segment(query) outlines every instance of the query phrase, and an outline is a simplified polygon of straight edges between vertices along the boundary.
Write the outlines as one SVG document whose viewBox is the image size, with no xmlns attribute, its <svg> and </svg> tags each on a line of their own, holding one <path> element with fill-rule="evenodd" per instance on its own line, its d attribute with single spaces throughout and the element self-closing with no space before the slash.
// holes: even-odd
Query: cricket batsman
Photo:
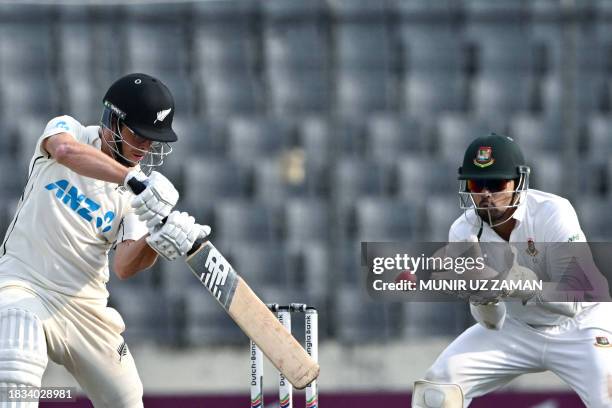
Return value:
<svg viewBox="0 0 612 408">
<path fill-rule="evenodd" d="M 185 254 L 198 237 L 204 238 L 211 228 L 196 224 L 190 215 L 172 210 L 180 196 L 171 182 L 158 172 L 148 170 L 160 165 L 171 151 L 170 143 L 178 141 L 172 126 L 175 106 L 171 92 L 161 81 L 148 75 L 137 73 L 119 78 L 106 92 L 100 126 L 84 126 L 70 116 L 60 116 L 49 121 L 37 144 L 30 163 L 28 179 L 14 216 L 0 249 L 0 391 L 16 387 L 39 387 L 49 358 L 67 369 L 76 379 L 96 407 L 142 407 L 143 388 L 134 361 L 121 335 L 125 328 L 122 318 L 114 309 L 107 307 L 109 270 L 109 251 L 115 249 L 113 271 L 121 279 L 126 279 L 153 265 L 159 254 L 170 261 Z M 38 402 L 8 401 L 5 393 L 0 400 L 0 407 L 38 407 Z M 146 184 L 146 189 L 136 196 L 131 189 L 136 180 Z"/>
<path fill-rule="evenodd" d="M 516 290 L 494 299 L 470 298 L 471 313 L 478 323 L 466 330 L 443 351 L 426 373 L 424 380 L 416 382 L 413 389 L 412 408 L 453 408 L 468 407 L 472 399 L 497 390 L 521 374 L 552 371 L 574 390 L 588 408 L 612 407 L 612 310 L 610 303 L 577 301 L 567 302 L 547 302 L 530 291 Z M 519 147 L 512 138 L 494 134 L 475 139 L 467 149 L 459 172 L 461 205 L 465 212 L 452 225 L 449 232 L 449 242 L 499 242 L 528 248 L 513 253 L 522 260 L 520 270 L 534 273 L 557 259 L 544 259 L 543 243 L 586 242 L 575 211 L 568 200 L 555 195 L 528 188 L 530 171 Z M 600 290 L 609 291 L 605 278 L 597 283 Z"/>
</svg>

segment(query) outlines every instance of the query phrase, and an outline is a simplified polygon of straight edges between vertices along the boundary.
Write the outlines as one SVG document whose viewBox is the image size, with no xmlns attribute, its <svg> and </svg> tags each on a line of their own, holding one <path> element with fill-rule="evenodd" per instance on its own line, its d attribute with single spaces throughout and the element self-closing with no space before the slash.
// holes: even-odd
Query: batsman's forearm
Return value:
<svg viewBox="0 0 612 408">
<path fill-rule="evenodd" d="M 152 266 L 155 262 L 157 260 L 158 254 L 146 243 L 145 236 L 136 241 L 127 241 L 122 243 L 120 247 L 117 248 L 115 259 L 115 272 L 120 279 L 127 279 L 133 276 L 139 272 Z"/>
<path fill-rule="evenodd" d="M 91 146 L 79 143 L 67 143 L 58 148 L 55 159 L 61 164 L 69 168 L 78 174 L 100 180 L 118 184 L 122 184 L 129 171 L 130 170 L 99 150 Z"/>
</svg>

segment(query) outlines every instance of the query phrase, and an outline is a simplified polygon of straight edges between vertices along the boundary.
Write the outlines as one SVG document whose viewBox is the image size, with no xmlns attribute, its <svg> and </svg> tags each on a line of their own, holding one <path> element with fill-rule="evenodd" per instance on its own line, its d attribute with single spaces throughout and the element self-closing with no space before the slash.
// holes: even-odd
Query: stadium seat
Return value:
<svg viewBox="0 0 612 408">
<path fill-rule="evenodd" d="M 422 129 L 422 124 L 418 122 L 415 118 L 390 114 L 378 114 L 370 117 L 367 124 L 366 143 L 366 153 L 375 160 L 382 161 L 392 161 L 399 155 L 403 153 L 410 153 L 421 152 L 426 149 L 426 141 Z"/>
<path fill-rule="evenodd" d="M 199 90 L 200 111 L 211 116 L 260 111 L 264 103 L 261 91 L 261 82 L 256 72 L 256 68 L 260 61 L 254 24 L 255 2 L 214 2 L 212 3 L 194 3 L 193 14 L 200 23 L 195 27 L 193 40 L 195 61 L 194 70 L 195 80 Z"/>
<path fill-rule="evenodd" d="M 4 21 L 0 27 L 0 77 L 5 83 L 14 78 L 29 79 L 33 77 L 42 78 L 49 78 L 55 66 L 52 52 L 54 48 L 51 43 L 52 35 L 50 13 L 37 21 L 28 22 L 17 19 L 13 21 Z"/>
<path fill-rule="evenodd" d="M 439 155 L 447 160 L 456 163 L 458 168 L 463 159 L 464 153 L 471 141 L 479 137 L 485 136 L 490 133 L 494 132 L 503 134 L 504 124 L 500 118 L 494 117 L 476 117 L 465 115 L 448 113 L 439 116 L 437 127 L 438 138 L 437 143 L 437 151 Z"/>
<path fill-rule="evenodd" d="M 506 0 L 491 2 L 480 0 L 467 0 L 465 4 L 466 22 L 466 38 L 476 46 L 478 58 L 477 65 L 481 74 L 489 75 L 501 72 L 514 73 L 518 76 L 527 74 L 531 71 L 533 64 L 533 49 L 530 39 L 528 28 L 528 9 L 524 3 L 511 0 Z"/>
<path fill-rule="evenodd" d="M 330 143 L 330 153 L 336 156 L 341 155 L 365 157 L 366 153 L 365 151 L 366 147 L 365 143 L 367 127 L 367 117 L 364 113 L 358 114 L 355 111 L 354 114 L 343 116 L 335 116 L 330 122 Z"/>
<path fill-rule="evenodd" d="M 396 172 L 395 176 L 397 196 L 402 199 L 413 200 L 418 198 L 425 200 L 433 194 L 448 194 L 458 192 L 457 170 L 461 164 L 461 160 L 456 162 L 445 160 L 439 157 L 431 157 L 422 155 L 423 154 L 406 154 L 399 156 L 396 162 Z"/>
<path fill-rule="evenodd" d="M 249 243 L 243 242 L 232 242 L 218 247 L 226 257 L 230 263 L 244 278 L 255 292 L 259 293 L 266 288 L 275 288 L 278 290 L 284 290 L 291 289 L 290 278 L 290 273 L 288 270 L 287 259 L 285 255 L 285 246 L 277 243 L 272 244 L 260 243 Z"/>
<path fill-rule="evenodd" d="M 199 205 L 211 207 L 216 200 L 230 198 L 244 198 L 247 196 L 249 184 L 249 171 L 241 163 L 209 155 L 207 156 L 191 156 L 181 159 L 185 169 L 184 176 L 184 191 L 182 198 L 186 204 L 192 207 Z"/>
<path fill-rule="evenodd" d="M 338 340 L 344 344 L 351 345 L 383 341 L 392 337 L 394 324 L 393 326 L 390 310 L 392 306 L 386 303 L 369 300 L 360 285 L 350 286 L 346 285 L 339 287 L 336 294 L 335 319 L 336 325 L 335 329 Z"/>
<path fill-rule="evenodd" d="M 331 100 L 329 66 L 330 54 L 327 22 L 321 18 L 325 10 L 323 1 L 295 2 L 284 0 L 263 2 L 263 35 L 265 66 L 265 76 L 269 92 L 271 108 L 275 114 L 297 114 L 321 112 L 329 108 Z"/>
<path fill-rule="evenodd" d="M 195 108 L 195 98 L 192 84 L 189 78 L 189 71 L 188 28 L 183 24 L 188 14 L 187 4 L 177 4 L 172 6 L 162 5 L 154 9 L 132 5 L 128 5 L 125 10 L 124 44 L 125 52 L 122 62 L 124 70 L 128 72 L 143 72 L 158 78 L 168 86 L 174 96 L 176 112 L 185 115 L 192 114 Z"/>
<path fill-rule="evenodd" d="M 264 102 L 261 91 L 261 81 L 255 77 L 253 73 L 239 70 L 233 70 L 217 71 L 210 72 L 201 70 L 196 73 L 199 90 L 200 99 L 199 101 L 200 111 L 208 117 L 222 117 L 235 114 L 255 113 L 261 111 Z"/>
<path fill-rule="evenodd" d="M 236 72 L 236 77 L 242 76 L 246 72 L 251 72 L 259 59 L 257 43 L 258 39 L 255 35 L 255 16 L 257 3 L 250 1 L 242 2 L 216 2 L 196 3 L 192 5 L 194 19 L 199 22 L 194 29 L 193 40 L 196 63 L 196 67 L 201 67 L 203 71 L 216 72 L 222 72 L 228 70 Z"/>
<path fill-rule="evenodd" d="M 329 2 L 332 15 L 338 20 L 334 27 L 335 41 L 337 45 L 337 58 L 340 69 L 371 69 L 388 70 L 392 65 L 392 56 L 386 16 L 387 10 L 386 6 L 383 2 L 359 1 L 333 0 Z"/>
<path fill-rule="evenodd" d="M 289 276 L 289 283 L 294 290 L 305 293 L 308 298 L 307 303 L 311 303 L 317 305 L 327 301 L 326 296 L 332 292 L 333 288 L 330 284 L 330 272 L 332 274 L 330 254 L 325 243 L 312 241 L 308 242 L 297 242 L 288 244 L 286 251 L 287 263 L 288 266 L 286 271 Z"/>
<path fill-rule="evenodd" d="M 185 262 L 173 262 L 162 259 L 159 259 L 154 267 L 158 275 L 160 289 L 168 299 L 174 299 L 182 297 L 188 288 L 196 286 L 197 282 L 197 278 Z M 201 290 L 205 290 L 203 286 Z"/>
<path fill-rule="evenodd" d="M 398 197 L 407 199 L 419 197 L 424 197 L 439 189 L 439 184 L 432 178 L 433 174 L 432 169 L 435 165 L 434 160 L 427 156 L 416 153 L 404 154 L 399 156 L 396 161 L 396 175 L 395 173 L 396 190 Z"/>
<path fill-rule="evenodd" d="M 328 240 L 330 236 L 331 224 L 331 214 L 327 203 L 323 200 L 311 199 L 307 200 L 299 199 L 293 199 L 285 202 L 285 233 L 287 242 L 292 243 L 305 243 L 313 241 L 324 242 Z"/>
<path fill-rule="evenodd" d="M 167 340 L 168 335 L 169 311 L 166 305 L 164 297 L 154 290 L 141 287 L 136 288 L 125 286 L 116 286 L 110 295 L 109 306 L 115 307 L 122 316 L 126 326 L 126 330 L 123 335 L 127 342 L 132 344 L 155 343 L 162 343 Z"/>
<path fill-rule="evenodd" d="M 2 98 L 4 115 L 9 118 L 13 118 L 36 115 L 53 117 L 60 113 L 59 109 L 58 92 L 57 84 L 54 80 L 42 78 L 35 75 L 30 79 L 20 78 L 14 78 L 4 83 L 0 92 Z"/>
<path fill-rule="evenodd" d="M 105 91 L 97 89 L 97 70 L 94 63 L 94 32 L 92 28 L 93 14 L 88 7 L 71 7 L 67 6 L 60 8 L 59 14 L 60 22 L 57 26 L 57 40 L 59 44 L 57 56 L 58 60 L 58 78 L 61 92 L 64 96 L 60 102 L 60 108 L 85 123 L 95 123 L 101 118 L 101 103 L 102 95 L 96 95 Z"/>
<path fill-rule="evenodd" d="M 404 110 L 410 115 L 421 118 L 435 117 L 436 115 L 446 111 L 465 111 L 467 108 L 467 90 L 466 81 L 461 74 L 445 72 L 444 70 L 431 70 L 428 72 L 410 72 L 406 77 L 404 83 Z"/>
<path fill-rule="evenodd" d="M 333 154 L 332 152 L 335 145 L 335 140 L 332 134 L 330 122 L 323 116 L 309 116 L 300 121 L 297 126 L 299 145 L 303 148 L 306 160 L 311 163 L 320 164 L 327 163 Z"/>
<path fill-rule="evenodd" d="M 275 207 L 265 205 L 237 199 L 235 200 L 228 199 L 216 201 L 214 211 L 215 221 L 215 235 L 221 240 L 226 242 L 241 241 L 259 242 L 263 243 L 270 242 L 276 242 L 280 239 L 279 210 Z"/>
<path fill-rule="evenodd" d="M 594 199 L 597 198 L 607 197 L 612 190 L 610 174 L 608 167 L 608 158 L 601 155 L 594 156 L 588 155 L 588 159 L 579 161 L 575 167 L 575 175 L 577 179 L 577 194 L 580 196 L 588 196 Z"/>
<path fill-rule="evenodd" d="M 266 77 L 270 100 L 271 112 L 277 115 L 282 115 L 286 114 L 295 115 L 326 112 L 331 107 L 332 91 L 329 72 L 323 69 L 304 68 L 300 67 L 291 68 L 270 66 L 266 73 Z"/>
<path fill-rule="evenodd" d="M 280 153 L 284 148 L 288 147 L 291 128 L 291 123 L 275 117 L 246 116 L 232 118 L 228 123 L 228 154 L 234 159 L 246 164 L 251 164 L 266 158 L 274 157 Z"/>
<path fill-rule="evenodd" d="M 587 148 L 589 157 L 594 159 L 599 158 L 605 158 L 609 157 L 609 152 L 612 151 L 612 117 L 608 115 L 599 115 L 595 114 L 588 118 L 587 127 Z"/>
<path fill-rule="evenodd" d="M 178 111 L 174 118 L 172 126 L 178 137 L 178 142 L 173 144 L 173 147 L 181 145 L 180 149 L 193 155 L 222 155 L 226 153 L 227 144 L 226 129 L 227 119 L 218 120 L 213 118 L 201 118 L 185 116 L 185 113 L 178 115 Z"/>
<path fill-rule="evenodd" d="M 465 63 L 464 50 L 465 46 L 461 29 L 461 25 L 457 24 L 460 10 L 459 3 L 452 1 L 411 1 L 397 1 L 398 12 L 400 16 L 399 31 L 403 54 L 403 66 L 411 72 L 416 73 L 424 73 L 434 70 L 445 71 L 451 74 L 457 74 L 464 69 Z"/>
<path fill-rule="evenodd" d="M 98 124 L 102 115 L 103 108 L 102 99 L 105 91 L 97 89 L 91 80 L 77 80 L 71 81 L 64 89 L 65 99 L 61 102 L 66 112 L 85 125 Z"/>
<path fill-rule="evenodd" d="M 564 147 L 563 119 L 557 116 L 547 117 L 523 113 L 514 116 L 511 121 L 508 135 L 516 139 L 523 151 L 560 151 Z"/>
<path fill-rule="evenodd" d="M 18 167 L 20 172 L 26 176 L 29 174 L 30 162 L 32 158 L 36 153 L 35 148 L 38 140 L 42 134 L 46 125 L 54 116 L 32 116 L 22 114 L 18 123 L 9 128 L 15 132 L 17 144 L 16 159 L 15 163 Z"/>
<path fill-rule="evenodd" d="M 128 14 L 128 21 L 125 26 L 126 54 L 127 58 L 126 63 L 128 72 L 138 72 L 155 73 L 160 76 L 173 75 L 187 75 L 188 54 L 186 47 L 187 43 L 186 38 L 187 33 L 184 27 L 174 22 L 154 21 L 141 21 L 135 17 L 130 19 Z"/>
<path fill-rule="evenodd" d="M 329 40 L 326 35 L 327 25 L 322 18 L 325 12 L 325 5 L 323 1 L 319 0 L 304 2 L 297 2 L 285 0 L 273 0 L 262 3 L 262 7 L 264 23 L 263 32 L 264 49 L 266 61 L 274 68 L 296 68 L 318 70 L 325 70 L 330 57 Z"/>
<path fill-rule="evenodd" d="M 5 236 L 16 213 L 18 203 L 19 199 L 19 193 L 15 192 L 11 193 L 3 192 L 0 201 L 0 236 L 4 239 Z M 4 190 L 7 186 L 3 185 L 0 187 Z"/>
<path fill-rule="evenodd" d="M 162 288 L 163 284 L 163 265 L 166 261 L 159 260 L 154 266 L 138 273 L 128 279 L 122 280 L 116 276 L 114 266 L 114 260 L 116 253 L 114 250 L 109 252 L 109 266 L 110 268 L 109 279 L 106 285 L 109 292 L 112 296 L 116 289 L 119 291 L 131 289 L 132 290 L 137 290 L 141 289 L 150 290 L 154 290 Z"/>
<path fill-rule="evenodd" d="M 442 195 L 436 195 L 427 200 L 425 204 L 425 209 L 427 213 L 427 224 L 429 231 L 428 240 L 434 242 L 446 242 L 448 239 L 448 235 L 450 227 L 457 218 L 463 214 L 463 210 L 460 209 L 458 195 L 456 192 Z"/>
<path fill-rule="evenodd" d="M 292 197 L 299 197 L 303 199 L 320 196 L 328 189 L 323 178 L 323 169 L 305 162 L 303 153 L 299 148 L 286 152 L 279 159 L 263 160 L 254 164 L 253 173 L 253 196 L 256 201 L 274 204 Z"/>
<path fill-rule="evenodd" d="M 610 217 L 606 216 L 612 206 L 612 202 L 607 198 L 596 198 L 585 196 L 573 203 L 579 219 L 582 229 L 586 236 L 588 241 L 595 242 L 609 242 L 612 237 L 612 222 L 610 222 Z"/>
<path fill-rule="evenodd" d="M 367 196 L 374 197 L 384 197 L 388 192 L 390 184 L 390 166 L 384 164 L 379 162 L 368 161 L 364 161 L 358 158 L 350 158 L 340 158 L 333 169 L 332 180 L 332 191 L 341 205 L 354 204 L 358 198 Z"/>
<path fill-rule="evenodd" d="M 472 103 L 474 112 L 478 115 L 483 117 L 498 116 L 505 116 L 513 114 L 519 111 L 527 111 L 531 109 L 535 106 L 535 89 L 533 79 L 522 73 L 508 75 L 504 73 L 497 73 L 490 76 L 481 76 L 474 79 L 471 85 L 473 97 Z"/>
<path fill-rule="evenodd" d="M 29 162 L 30 156 L 27 163 L 20 163 L 15 160 L 15 158 L 6 152 L 0 155 L 0 173 L 5 175 L 0 182 L 0 191 L 3 192 L 2 197 L 8 199 L 19 198 L 24 190 L 29 170 Z"/>
<path fill-rule="evenodd" d="M 530 188 L 532 188 L 555 194 L 562 194 L 566 188 L 565 184 L 567 180 L 564 176 L 564 166 L 560 157 L 554 153 L 534 152 L 525 152 L 527 164 L 531 167 L 530 184 Z"/>
<path fill-rule="evenodd" d="M 563 3 L 552 1 L 543 1 L 527 2 L 531 10 L 531 34 L 535 42 L 542 45 L 546 52 L 546 75 L 560 76 L 562 71 L 569 66 L 568 57 L 572 60 L 571 64 L 577 68 L 578 74 L 588 80 L 593 77 L 605 75 L 607 54 L 606 45 L 610 37 L 608 18 L 606 17 L 605 6 L 606 1 L 593 1 L 577 2 L 572 5 L 572 13 L 581 28 L 572 32 L 572 52 L 568 53 L 568 46 L 563 33 L 564 26 L 561 22 L 567 12 Z M 600 10 L 599 5 L 604 5 Z M 583 81 L 578 80 L 578 85 Z"/>
<path fill-rule="evenodd" d="M 190 346 L 221 345 L 225 346 L 232 345 L 238 346 L 248 344 L 248 339 L 209 292 L 196 281 L 192 287 L 186 289 L 183 297 L 176 300 L 171 310 L 175 312 L 175 318 L 170 322 L 175 325 L 183 319 L 185 328 L 178 327 L 178 334 L 185 336 L 180 340 Z"/>
<path fill-rule="evenodd" d="M 551 75 L 544 78 L 540 83 L 543 109 L 545 114 L 550 116 L 561 115 L 566 106 L 580 115 L 599 112 L 608 101 L 605 99 L 609 97 L 605 78 L 601 73 L 577 73 L 574 83 L 571 87 L 567 88 L 565 93 L 560 75 Z"/>
<path fill-rule="evenodd" d="M 330 2 L 331 12 L 338 20 L 334 27 L 334 35 L 337 46 L 338 77 L 337 82 L 337 111 L 343 114 L 359 113 L 363 112 L 381 110 L 394 106 L 392 66 L 394 66 L 388 33 L 386 18 L 386 7 L 381 3 L 362 1 L 351 1 L 335 0 Z"/>
<path fill-rule="evenodd" d="M 336 95 L 337 110 L 342 115 L 346 115 L 361 114 L 392 109 L 397 106 L 397 97 L 392 77 L 385 70 L 379 69 L 345 69 L 338 72 Z"/>
<path fill-rule="evenodd" d="M 371 241 L 371 242 L 394 241 L 406 241 L 422 239 L 424 209 L 421 203 L 423 202 L 421 198 L 416 198 L 412 200 L 393 201 L 388 199 L 370 198 L 363 198 L 355 203 L 356 221 L 356 234 L 355 239 L 360 242 Z"/>
</svg>

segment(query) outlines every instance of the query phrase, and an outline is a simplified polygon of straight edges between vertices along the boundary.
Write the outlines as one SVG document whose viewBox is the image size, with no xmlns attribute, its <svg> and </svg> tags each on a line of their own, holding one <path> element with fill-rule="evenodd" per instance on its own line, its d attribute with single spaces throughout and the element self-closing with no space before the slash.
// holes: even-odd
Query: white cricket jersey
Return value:
<svg viewBox="0 0 612 408">
<path fill-rule="evenodd" d="M 15 280 L 25 281 L 61 294 L 90 299 L 105 299 L 109 296 L 105 285 L 109 278 L 108 253 L 116 242 L 139 239 L 147 233 L 146 225 L 133 214 L 130 204 L 132 194 L 119 185 L 79 175 L 54 159 L 40 146 L 45 138 L 61 133 L 68 133 L 78 141 L 101 149 L 99 126 L 84 126 L 70 116 L 61 116 L 53 119 L 48 123 L 36 146 L 29 168 L 29 176 L 15 215 L 6 233 L 0 252 L 0 283 Z"/>
<path fill-rule="evenodd" d="M 531 189 L 526 192 L 523 203 L 517 208 L 512 216 L 517 221 L 509 239 L 509 243 L 519 243 L 525 245 L 530 241 L 537 251 L 539 243 L 566 242 L 586 242 L 586 238 L 580 226 L 576 212 L 568 200 L 550 193 Z M 530 302 L 526 306 L 519 302 L 506 302 L 506 307 L 509 315 L 532 325 L 556 325 L 562 323 L 567 317 L 542 308 L 540 304 Z M 479 218 L 475 211 L 468 211 L 453 222 L 449 232 L 449 242 L 460 242 L 464 241 L 477 242 L 481 223 Z M 523 251 L 518 251 L 517 258 L 519 264 L 530 268 L 539 276 L 551 276 L 551 260 L 542 260 L 545 251 L 539 251 L 535 256 Z M 486 223 L 482 223 L 483 227 L 480 237 L 480 242 L 506 242 Z M 586 307 L 595 304 L 590 302 L 578 302 L 575 306 L 578 311 Z"/>
</svg>

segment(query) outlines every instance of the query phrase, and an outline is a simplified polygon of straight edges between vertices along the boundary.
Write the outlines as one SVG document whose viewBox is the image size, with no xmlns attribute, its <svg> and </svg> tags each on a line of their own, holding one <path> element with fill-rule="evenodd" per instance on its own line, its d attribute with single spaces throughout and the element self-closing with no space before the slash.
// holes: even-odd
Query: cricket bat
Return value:
<svg viewBox="0 0 612 408">
<path fill-rule="evenodd" d="M 216 299 L 247 336 L 255 343 L 273 364 L 295 388 L 300 389 L 304 388 L 319 376 L 319 365 L 312 359 L 301 345 L 251 289 L 210 241 L 205 241 L 198 246 L 198 241 L 187 256 L 186 263 L 200 281 Z"/>
<path fill-rule="evenodd" d="M 309 355 L 301 345 L 251 289 L 210 241 L 202 241 L 198 240 L 187 254 L 186 263 L 200 281 L 216 299 L 247 336 L 256 344 L 271 362 L 296 389 L 303 389 L 319 376 L 319 366 Z M 146 185 L 135 178 L 128 180 L 131 190 L 138 194 L 145 190 Z"/>
</svg>

